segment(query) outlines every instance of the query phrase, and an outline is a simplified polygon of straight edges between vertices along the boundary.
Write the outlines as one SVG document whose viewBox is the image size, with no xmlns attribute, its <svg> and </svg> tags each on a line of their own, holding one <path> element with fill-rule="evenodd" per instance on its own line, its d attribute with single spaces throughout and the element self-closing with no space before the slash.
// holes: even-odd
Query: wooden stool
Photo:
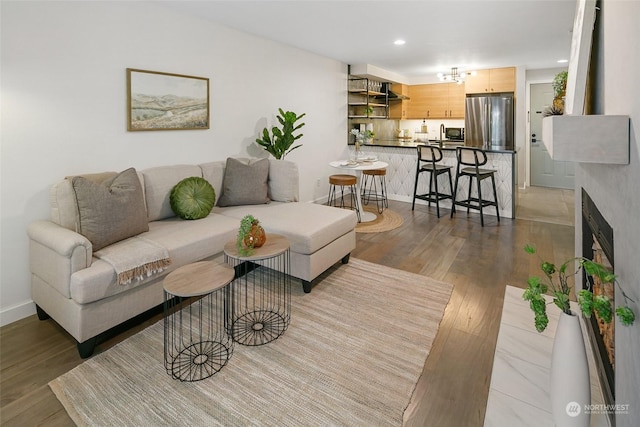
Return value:
<svg viewBox="0 0 640 427">
<path fill-rule="evenodd" d="M 337 174 L 329 176 L 330 189 L 329 191 L 328 206 L 336 206 L 341 208 L 345 208 L 344 197 L 344 191 L 345 187 L 349 187 L 350 191 L 350 204 L 349 208 L 356 211 L 358 218 L 358 222 L 360 222 L 360 213 L 358 209 L 356 199 L 357 191 L 356 186 L 357 180 L 355 176 L 346 174 Z M 336 187 L 340 187 L 341 193 L 341 197 L 339 205 L 335 193 Z"/>
<path fill-rule="evenodd" d="M 375 200 L 378 213 L 382 213 L 385 207 L 388 208 L 388 203 L 386 185 L 386 168 L 378 169 L 363 170 L 362 197 L 362 201 L 363 205 L 367 205 L 370 200 Z M 378 180 L 380 188 L 380 193 L 378 190 L 375 178 L 378 177 Z"/>
</svg>

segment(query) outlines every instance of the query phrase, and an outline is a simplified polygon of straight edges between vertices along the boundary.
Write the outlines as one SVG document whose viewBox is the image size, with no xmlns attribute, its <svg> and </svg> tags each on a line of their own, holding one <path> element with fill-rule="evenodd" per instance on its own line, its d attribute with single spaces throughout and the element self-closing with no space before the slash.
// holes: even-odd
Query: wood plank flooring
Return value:
<svg viewBox="0 0 640 427">
<path fill-rule="evenodd" d="M 494 217 L 485 216 L 485 228 L 481 227 L 479 215 L 459 211 L 454 219 L 449 219 L 447 210 L 441 211 L 442 217 L 438 220 L 433 209 L 417 204 L 415 211 L 411 211 L 411 204 L 391 201 L 389 207 L 404 217 L 403 227 L 389 232 L 373 234 L 358 234 L 357 247 L 351 256 L 432 277 L 454 284 L 454 289 L 432 349 L 405 416 L 405 426 L 482 426 L 490 382 L 493 359 L 506 285 L 523 287 L 530 275 L 538 274 L 538 260 L 521 250 L 526 243 L 535 244 L 543 258 L 560 262 L 573 255 L 574 228 L 561 217 L 556 223 L 519 219 L 504 219 L 498 224 Z M 72 422 L 49 388 L 48 382 L 82 362 L 77 353 L 74 340 L 53 321 L 38 321 L 35 315 L 0 328 L 0 424 L 4 426 L 72 426 Z M 160 314 L 139 323 L 99 344 L 98 351 L 103 351 L 161 318 Z M 542 195 L 537 192 L 534 203 L 539 206 Z"/>
</svg>

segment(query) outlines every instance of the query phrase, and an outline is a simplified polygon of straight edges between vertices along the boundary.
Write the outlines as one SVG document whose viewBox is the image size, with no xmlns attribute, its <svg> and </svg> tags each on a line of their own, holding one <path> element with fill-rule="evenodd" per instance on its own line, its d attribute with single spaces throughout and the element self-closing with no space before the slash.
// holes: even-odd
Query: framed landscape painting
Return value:
<svg viewBox="0 0 640 427">
<path fill-rule="evenodd" d="M 209 79 L 205 78 L 127 68 L 128 115 L 127 126 L 129 131 L 209 129 Z"/>
</svg>

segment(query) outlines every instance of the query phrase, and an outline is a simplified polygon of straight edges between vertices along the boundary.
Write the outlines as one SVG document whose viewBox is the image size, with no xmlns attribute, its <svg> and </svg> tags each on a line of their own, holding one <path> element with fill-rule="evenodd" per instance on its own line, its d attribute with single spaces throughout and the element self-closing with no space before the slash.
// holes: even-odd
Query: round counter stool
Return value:
<svg viewBox="0 0 640 427">
<path fill-rule="evenodd" d="M 232 267 L 223 263 L 214 261 L 201 261 L 181 267 L 168 274 L 163 281 L 164 293 L 164 362 L 166 371 L 175 379 L 191 382 L 208 378 L 221 370 L 227 363 L 233 352 L 233 341 L 226 331 L 226 301 L 228 297 L 228 284 L 232 282 L 235 273 Z"/>
<path fill-rule="evenodd" d="M 386 185 L 386 168 L 381 169 L 363 170 L 362 196 L 362 203 L 367 206 L 370 200 L 375 200 L 377 209 L 380 214 L 383 212 L 384 208 L 388 208 L 388 203 Z M 376 176 L 378 179 L 378 183 L 376 183 Z"/>
<path fill-rule="evenodd" d="M 356 200 L 357 194 L 357 187 L 356 189 L 357 180 L 356 176 L 347 174 L 337 174 L 329 176 L 330 189 L 329 192 L 328 205 L 343 208 L 347 207 L 356 211 L 358 218 L 358 222 L 360 222 L 360 214 Z M 350 206 L 345 206 L 344 193 L 345 187 L 348 187 L 350 191 Z M 336 195 L 336 187 L 340 187 L 341 195 L 339 203 Z"/>
</svg>

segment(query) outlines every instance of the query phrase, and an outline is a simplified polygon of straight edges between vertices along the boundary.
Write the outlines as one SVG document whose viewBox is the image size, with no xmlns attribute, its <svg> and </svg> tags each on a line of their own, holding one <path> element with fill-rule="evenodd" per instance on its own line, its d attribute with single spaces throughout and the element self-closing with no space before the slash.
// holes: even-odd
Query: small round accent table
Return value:
<svg viewBox="0 0 640 427">
<path fill-rule="evenodd" d="M 235 278 L 229 287 L 228 322 L 229 333 L 234 341 L 242 345 L 257 346 L 271 342 L 283 334 L 289 325 L 291 314 L 290 244 L 285 236 L 274 234 L 267 234 L 266 242 L 262 247 L 254 249 L 252 255 L 246 256 L 239 254 L 235 240 L 227 243 L 224 248 L 224 260 L 235 269 Z"/>
<path fill-rule="evenodd" d="M 208 378 L 222 369 L 227 363 L 233 352 L 233 342 L 226 330 L 226 301 L 228 297 L 228 284 L 233 280 L 234 270 L 228 265 L 214 261 L 201 261 L 181 267 L 168 274 L 163 281 L 164 293 L 164 362 L 167 372 L 175 379 L 192 382 Z"/>
</svg>

